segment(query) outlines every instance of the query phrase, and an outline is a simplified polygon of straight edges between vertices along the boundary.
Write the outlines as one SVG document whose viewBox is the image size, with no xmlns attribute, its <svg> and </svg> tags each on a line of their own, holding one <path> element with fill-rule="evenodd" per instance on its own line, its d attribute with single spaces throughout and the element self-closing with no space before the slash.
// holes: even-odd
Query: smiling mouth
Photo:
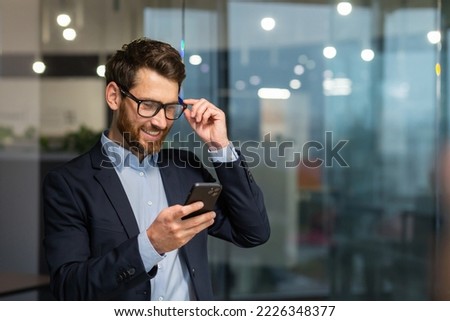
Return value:
<svg viewBox="0 0 450 321">
<path fill-rule="evenodd" d="M 153 136 L 157 136 L 162 132 L 158 130 L 157 131 L 153 131 L 142 129 L 141 130 L 148 135 Z"/>
</svg>

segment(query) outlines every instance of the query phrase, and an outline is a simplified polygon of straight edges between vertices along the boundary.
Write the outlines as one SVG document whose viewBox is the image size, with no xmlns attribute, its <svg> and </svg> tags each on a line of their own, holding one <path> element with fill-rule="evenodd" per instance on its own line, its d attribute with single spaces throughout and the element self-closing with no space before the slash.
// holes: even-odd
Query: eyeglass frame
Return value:
<svg viewBox="0 0 450 321">
<path fill-rule="evenodd" d="M 177 118 L 171 118 L 167 117 L 166 110 L 166 106 L 173 105 L 177 105 L 176 103 L 172 103 L 164 104 L 160 102 L 149 99 L 139 99 L 132 94 L 124 87 L 120 85 L 118 85 L 121 94 L 129 98 L 134 101 L 137 105 L 137 112 L 140 117 L 147 118 L 151 118 L 155 116 L 159 113 L 161 109 L 164 109 L 164 115 L 166 119 L 171 120 L 175 120 L 179 119 L 184 112 L 188 105 L 183 102 L 182 98 L 178 96 L 178 105 L 182 106 L 183 107 L 181 111 L 181 112 Z M 150 102 L 159 105 L 152 116 L 145 116 L 141 115 L 139 111 L 141 104 L 146 102 Z"/>
</svg>

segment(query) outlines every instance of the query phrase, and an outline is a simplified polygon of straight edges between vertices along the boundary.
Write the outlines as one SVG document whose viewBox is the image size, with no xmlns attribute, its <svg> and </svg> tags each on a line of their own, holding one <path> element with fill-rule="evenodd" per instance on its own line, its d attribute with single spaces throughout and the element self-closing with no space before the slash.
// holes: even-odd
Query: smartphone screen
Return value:
<svg viewBox="0 0 450 321">
<path fill-rule="evenodd" d="M 203 208 L 195 212 L 188 214 L 181 219 L 186 219 L 192 217 L 214 210 L 215 204 L 222 190 L 222 186 L 218 183 L 195 183 L 192 187 L 185 203 L 187 205 L 197 201 L 202 201 L 204 205 Z"/>
</svg>

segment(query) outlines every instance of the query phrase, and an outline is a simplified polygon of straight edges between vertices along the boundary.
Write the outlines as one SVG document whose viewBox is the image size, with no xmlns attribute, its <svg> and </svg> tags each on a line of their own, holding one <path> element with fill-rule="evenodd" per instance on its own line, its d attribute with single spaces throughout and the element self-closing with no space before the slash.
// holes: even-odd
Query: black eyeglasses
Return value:
<svg viewBox="0 0 450 321">
<path fill-rule="evenodd" d="M 128 91 L 119 86 L 119 88 L 122 94 L 137 103 L 137 112 L 141 117 L 148 118 L 154 117 L 162 109 L 164 109 L 165 117 L 169 120 L 175 120 L 179 118 L 183 113 L 187 106 L 179 96 L 178 99 L 178 103 L 163 104 L 159 102 L 150 100 L 141 100 L 137 98 Z"/>
</svg>

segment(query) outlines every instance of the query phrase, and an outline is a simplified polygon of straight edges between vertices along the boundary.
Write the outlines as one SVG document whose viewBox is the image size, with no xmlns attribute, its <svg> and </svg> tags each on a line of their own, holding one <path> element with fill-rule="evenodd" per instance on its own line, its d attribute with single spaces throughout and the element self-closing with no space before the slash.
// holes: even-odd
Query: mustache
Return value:
<svg viewBox="0 0 450 321">
<path fill-rule="evenodd" d="M 140 129 L 141 129 L 148 132 L 157 131 L 165 132 L 167 129 L 167 127 L 163 127 L 156 125 L 151 125 L 149 126 L 141 126 Z"/>
</svg>

